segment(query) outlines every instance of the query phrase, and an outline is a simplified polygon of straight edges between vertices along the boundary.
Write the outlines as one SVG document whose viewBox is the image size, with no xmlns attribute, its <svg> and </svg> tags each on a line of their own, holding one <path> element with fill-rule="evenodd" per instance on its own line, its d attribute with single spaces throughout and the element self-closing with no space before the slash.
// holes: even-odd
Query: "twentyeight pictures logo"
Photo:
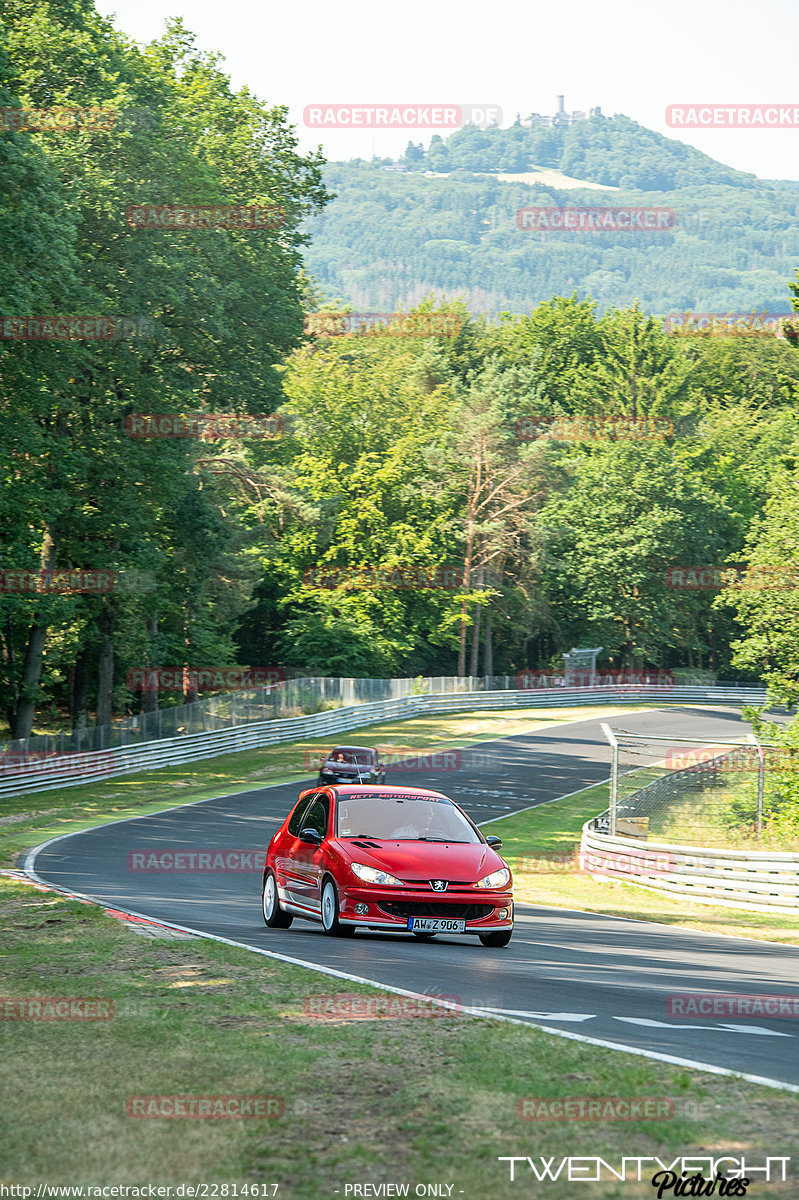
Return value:
<svg viewBox="0 0 799 1200">
<path fill-rule="evenodd" d="M 356 104 L 307 104 L 303 116 L 304 124 L 311 128 L 357 129 L 362 128 L 393 129 L 416 129 L 439 128 L 455 130 L 467 125 L 482 127 L 501 124 L 503 110 L 496 104 L 394 104 L 390 103 Z"/>
</svg>

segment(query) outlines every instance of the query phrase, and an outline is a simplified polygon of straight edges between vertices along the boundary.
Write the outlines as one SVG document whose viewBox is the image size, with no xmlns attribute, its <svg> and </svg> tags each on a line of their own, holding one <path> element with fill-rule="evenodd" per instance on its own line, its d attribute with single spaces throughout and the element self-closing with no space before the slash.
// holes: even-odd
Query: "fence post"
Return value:
<svg viewBox="0 0 799 1200">
<path fill-rule="evenodd" d="M 601 727 L 612 748 L 612 758 L 609 797 L 609 835 L 616 837 L 618 765 L 619 760 L 618 751 L 618 742 L 612 730 L 608 724 L 602 722 Z"/>
<path fill-rule="evenodd" d="M 758 755 L 758 775 L 757 798 L 757 814 L 756 835 L 758 840 L 761 840 L 762 836 L 763 802 L 764 798 L 764 785 L 765 753 L 763 748 L 753 733 L 748 733 L 748 740 L 757 747 Z"/>
</svg>

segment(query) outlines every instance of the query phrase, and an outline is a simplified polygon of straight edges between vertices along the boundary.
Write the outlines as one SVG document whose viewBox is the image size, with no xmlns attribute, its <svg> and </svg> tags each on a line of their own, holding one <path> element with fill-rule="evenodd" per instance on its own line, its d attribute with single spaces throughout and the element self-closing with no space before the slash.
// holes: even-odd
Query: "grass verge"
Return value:
<svg viewBox="0 0 799 1200">
<path fill-rule="evenodd" d="M 13 1069 L 0 1124 L 0 1179 L 4 1182 L 70 1184 L 277 1184 L 281 1200 L 319 1200 L 352 1183 L 427 1185 L 446 1182 L 462 1200 L 516 1200 L 536 1188 L 529 1174 L 510 1184 L 504 1155 L 598 1156 L 617 1164 L 621 1156 L 742 1156 L 761 1165 L 766 1155 L 799 1157 L 799 1096 L 556 1038 L 533 1028 L 467 1017 L 318 1020 L 308 1013 L 308 1002 L 327 994 L 375 997 L 386 994 L 210 941 L 144 939 L 97 908 L 0 877 L 0 907 L 5 949 L 0 965 L 0 986 L 5 997 L 95 997 L 113 1001 L 114 1016 L 104 1021 L 0 1020 L 4 1062 Z M 675 1115 L 660 1120 L 549 1122 L 519 1119 L 518 1100 L 531 1097 L 656 1097 L 674 1099 Z M 132 1096 L 266 1095 L 281 1096 L 286 1109 L 280 1119 L 133 1119 L 125 1105 Z M 577 1189 L 592 1200 L 653 1196 L 647 1173 L 641 1182 L 600 1182 Z M 781 1197 L 795 1196 L 795 1180 L 784 1184 L 753 1184 L 751 1195 Z M 576 1194 L 572 1182 L 547 1182 L 546 1196 L 568 1200 Z M 421 947 L 434 968 L 437 946 Z M 493 953 L 479 951 L 487 970 Z"/>
</svg>

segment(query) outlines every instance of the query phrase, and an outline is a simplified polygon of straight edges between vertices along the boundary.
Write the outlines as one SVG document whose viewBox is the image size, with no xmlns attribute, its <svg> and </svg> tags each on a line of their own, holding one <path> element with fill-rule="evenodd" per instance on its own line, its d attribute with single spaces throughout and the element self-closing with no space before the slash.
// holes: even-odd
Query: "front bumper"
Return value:
<svg viewBox="0 0 799 1200">
<path fill-rule="evenodd" d="M 465 919 L 465 933 L 479 933 L 513 927 L 513 891 L 470 888 L 455 888 L 444 893 L 437 893 L 428 888 L 411 888 L 352 886 L 345 889 L 339 888 L 340 923 L 407 931 L 407 923 L 410 916 L 422 916 Z M 360 911 L 365 904 L 367 912 Z"/>
</svg>

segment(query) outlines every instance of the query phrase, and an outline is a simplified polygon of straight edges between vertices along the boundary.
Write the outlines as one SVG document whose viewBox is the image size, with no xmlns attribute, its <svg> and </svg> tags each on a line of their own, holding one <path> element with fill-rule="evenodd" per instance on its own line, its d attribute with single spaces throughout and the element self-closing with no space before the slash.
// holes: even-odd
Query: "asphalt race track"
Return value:
<svg viewBox="0 0 799 1200">
<path fill-rule="evenodd" d="M 28 858 L 27 870 L 46 883 L 101 900 L 109 905 L 401 990 L 458 999 L 459 1003 L 605 1043 L 799 1086 L 799 1019 L 738 1016 L 684 1019 L 667 1014 L 666 997 L 679 993 L 799 996 L 799 948 L 683 931 L 672 927 L 565 910 L 518 906 L 514 937 L 507 949 L 485 949 L 476 938 L 439 936 L 427 945 L 408 935 L 359 932 L 349 941 L 324 937 L 319 926 L 296 919 L 290 930 L 267 930 L 260 909 L 260 871 L 184 873 L 145 872 L 128 869 L 129 853 L 144 850 L 262 850 L 300 791 L 297 783 L 272 786 L 129 820 L 56 840 Z M 429 786 L 454 798 L 479 824 L 540 803 L 608 778 L 610 751 L 597 720 L 566 724 L 473 747 L 458 770 L 437 773 L 389 772 L 388 785 Z M 630 730 L 706 740 L 744 737 L 748 729 L 734 710 L 675 709 L 628 714 L 613 721 Z"/>
</svg>

